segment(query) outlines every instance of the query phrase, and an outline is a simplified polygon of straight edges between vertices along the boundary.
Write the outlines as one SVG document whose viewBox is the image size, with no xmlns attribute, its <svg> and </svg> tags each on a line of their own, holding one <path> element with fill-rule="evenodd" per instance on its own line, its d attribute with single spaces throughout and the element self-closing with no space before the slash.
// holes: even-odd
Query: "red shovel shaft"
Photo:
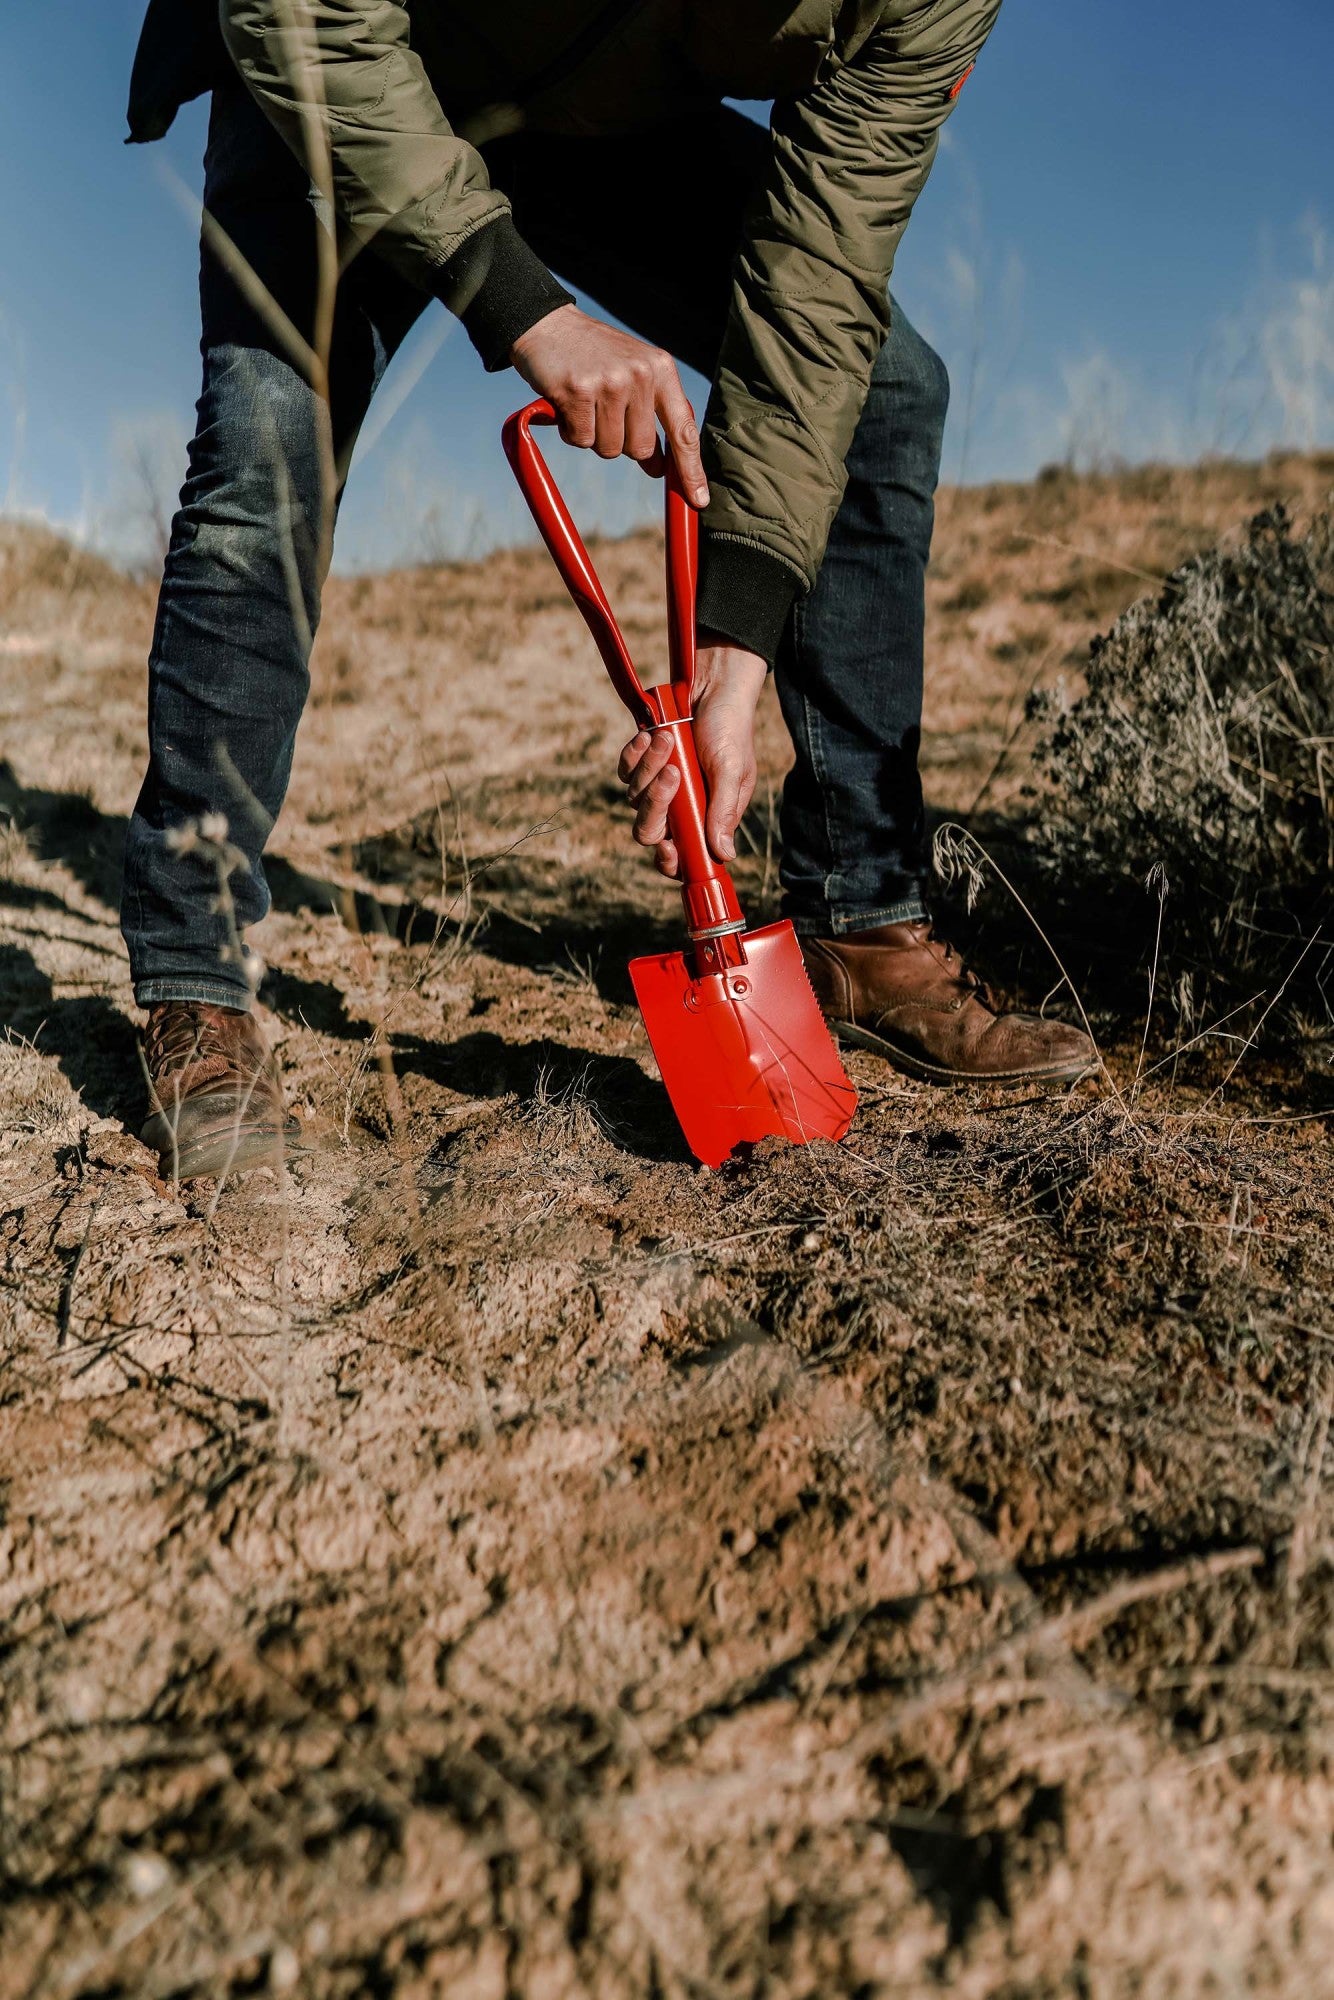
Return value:
<svg viewBox="0 0 1334 2000">
<path fill-rule="evenodd" d="M 618 623 L 580 535 L 531 432 L 533 424 L 555 424 L 555 411 L 543 399 L 508 417 L 502 432 L 503 447 L 537 526 L 598 647 L 616 691 L 641 728 L 669 727 L 673 738 L 671 762 L 679 772 L 679 785 L 668 811 L 668 829 L 677 848 L 687 928 L 704 970 L 739 961 L 739 954 L 724 941 L 744 929 L 744 920 L 727 870 L 710 852 L 706 831 L 707 795 L 691 727 L 696 653 L 694 606 L 698 540 L 697 516 L 684 497 L 673 461 L 667 461 L 666 552 L 670 684 L 646 689 L 639 678 Z"/>
<path fill-rule="evenodd" d="M 702 970 L 712 971 L 727 963 L 739 963 L 739 954 L 727 943 L 746 927 L 728 870 L 713 857 L 707 842 L 706 826 L 707 792 L 698 759 L 685 683 L 675 682 L 648 690 L 660 723 L 671 728 L 673 747 L 670 761 L 680 773 L 680 783 L 667 811 L 668 829 L 678 854 L 682 898 L 688 931 Z"/>
</svg>

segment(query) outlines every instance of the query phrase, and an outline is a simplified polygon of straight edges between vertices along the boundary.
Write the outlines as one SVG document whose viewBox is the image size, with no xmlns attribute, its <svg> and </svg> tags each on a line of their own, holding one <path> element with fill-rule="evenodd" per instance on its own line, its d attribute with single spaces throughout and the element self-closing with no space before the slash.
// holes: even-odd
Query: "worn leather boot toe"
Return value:
<svg viewBox="0 0 1334 2000">
<path fill-rule="evenodd" d="M 811 982 L 826 1018 L 840 1039 L 870 1049 L 910 1076 L 941 1083 L 1069 1084 L 1099 1068 L 1097 1052 L 1088 1035 L 1064 1022 L 1000 1010 L 988 988 L 969 970 L 951 946 L 925 921 L 887 925 L 830 939 L 802 939 L 802 952 Z"/>
<path fill-rule="evenodd" d="M 285 1116 L 276 1065 L 252 1016 L 243 1011 L 197 1002 L 168 1002 L 151 1007 L 145 1038 L 145 1059 L 150 1081 L 150 1114 L 141 1132 L 141 1141 L 158 1152 L 163 1178 L 180 1180 L 237 1173 L 280 1162 L 296 1123 Z"/>
</svg>

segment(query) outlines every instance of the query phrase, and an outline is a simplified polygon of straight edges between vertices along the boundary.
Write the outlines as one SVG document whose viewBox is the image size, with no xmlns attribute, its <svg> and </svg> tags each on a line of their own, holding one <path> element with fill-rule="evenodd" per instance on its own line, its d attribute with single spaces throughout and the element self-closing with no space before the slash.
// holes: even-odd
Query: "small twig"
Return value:
<svg viewBox="0 0 1334 2000">
<path fill-rule="evenodd" d="M 94 1221 L 103 1198 L 100 1193 L 91 1205 L 83 1234 L 60 1289 L 57 1313 L 57 1348 L 64 1348 L 69 1338 L 74 1287 L 90 1239 Z"/>
<path fill-rule="evenodd" d="M 1108 1070 L 1097 1044 L 1097 1039 L 1078 990 L 1051 940 L 1016 887 L 996 860 L 971 831 L 959 822 L 944 822 L 937 830 L 935 838 L 938 848 L 943 838 L 947 844 L 950 836 L 967 842 L 975 852 L 992 870 L 1030 924 L 1051 957 L 1078 1010 L 1083 1027 L 1093 1046 L 1099 1067 L 1127 1119 L 1134 1124 L 1131 1108 Z"/>
<path fill-rule="evenodd" d="M 1156 875 L 1158 890 L 1158 907 L 1153 958 L 1149 982 L 1149 989 L 1144 1026 L 1135 1074 L 1130 1093 L 1132 1103 L 1138 1098 L 1145 1063 L 1159 968 L 1165 905 L 1168 889 L 1168 878 L 1160 863 L 1150 873 L 1147 886 L 1152 884 Z"/>
<path fill-rule="evenodd" d="M 1318 1510 L 1324 1462 L 1334 1407 L 1334 1367 L 1327 1363 L 1320 1372 L 1318 1391 L 1312 1403 L 1299 1448 L 1299 1472 L 1304 1475 L 1303 1495 L 1295 1516 L 1284 1576 L 1285 1593 L 1290 1603 L 1295 1601 L 1306 1573 Z"/>
<path fill-rule="evenodd" d="M 1187 1128 L 1207 1112 L 1212 1104 L 1223 1094 L 1240 1064 L 1253 1046 L 1264 1024 L 1277 1005 L 1308 954 L 1322 935 L 1318 928 L 1305 944 L 1243 1043 L 1225 1075 L 1199 1109 L 1187 1117 Z"/>
<path fill-rule="evenodd" d="M 979 1677 L 992 1667 L 1002 1667 L 1061 1646 L 1074 1647 L 1088 1642 L 1098 1630 L 1137 1605 L 1241 1569 L 1256 1569 L 1265 1559 L 1263 1549 L 1252 1545 L 1172 1565 L 1148 1575 L 1132 1578 L 1095 1598 L 1046 1619 L 1000 1642 L 962 1669 L 927 1688 L 888 1720 L 895 1735 L 957 1701 L 971 1701 L 979 1691 Z M 852 1738 L 849 1749 L 883 1735 L 882 1723 L 869 1725 Z M 1012 1684 L 1015 1700 L 1023 1700 L 1028 1683 L 1021 1681 Z"/>
</svg>

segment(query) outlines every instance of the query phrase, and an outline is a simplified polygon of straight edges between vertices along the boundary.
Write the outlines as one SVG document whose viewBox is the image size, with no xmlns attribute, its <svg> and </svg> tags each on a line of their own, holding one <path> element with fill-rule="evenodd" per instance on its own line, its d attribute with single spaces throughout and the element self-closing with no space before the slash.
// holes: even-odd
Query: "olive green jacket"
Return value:
<svg viewBox="0 0 1334 2000">
<path fill-rule="evenodd" d="M 566 295 L 519 235 L 476 147 L 519 121 L 545 131 L 606 132 L 652 126 L 720 97 L 773 98 L 771 164 L 738 250 L 730 314 L 703 431 L 712 500 L 703 523 L 701 619 L 771 655 L 788 608 L 815 577 L 844 482 L 844 461 L 889 320 L 887 286 L 899 241 L 934 159 L 942 125 L 999 12 L 1000 0 L 616 0 L 303 0 L 222 0 L 215 12 L 227 53 L 269 117 L 302 156 L 311 157 L 310 111 L 327 134 L 336 202 L 345 225 L 410 279 L 458 311 L 488 366 L 504 366 L 511 342 Z M 153 0 L 131 95 L 131 137 L 156 137 L 206 61 L 200 39 L 214 33 L 213 0 Z M 182 80 L 171 82 L 172 47 Z"/>
</svg>

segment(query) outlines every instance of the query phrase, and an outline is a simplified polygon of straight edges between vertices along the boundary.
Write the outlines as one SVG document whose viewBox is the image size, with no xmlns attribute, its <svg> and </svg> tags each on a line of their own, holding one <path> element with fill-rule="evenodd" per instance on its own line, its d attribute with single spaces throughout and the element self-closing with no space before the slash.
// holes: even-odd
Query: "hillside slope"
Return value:
<svg viewBox="0 0 1334 2000">
<path fill-rule="evenodd" d="M 276 834 L 262 1004 L 309 1144 L 281 1176 L 173 1190 L 134 1137 L 143 1091 L 115 905 L 119 846 L 143 759 L 143 666 L 153 595 L 37 529 L 0 527 L 0 1449 L 0 1996 L 584 1996 L 1293 1995 L 1330 1991 L 1334 1577 L 1334 1218 L 1328 1046 L 1230 1069 L 1237 1041 L 1181 1051 L 1084 995 L 1107 1040 L 1108 1081 L 1060 1098 L 929 1091 L 855 1057 L 864 1106 L 846 1146 L 759 1150 L 710 1176 L 685 1159 L 631 1000 L 626 957 L 676 939 L 675 898 L 629 841 L 613 764 L 626 727 L 543 553 L 332 584 L 289 808 Z M 1080 671 L 1090 638 L 1179 561 L 1280 497 L 1302 514 L 1330 487 L 1334 462 L 1295 458 L 947 493 L 932 580 L 927 779 L 941 811 L 1005 820 L 1021 802 L 1027 691 Z M 632 643 L 660 667 L 658 546 L 645 534 L 596 552 Z M 762 782 L 738 882 L 753 914 L 771 908 L 781 725 L 765 702 Z M 1035 1001 L 1055 979 L 1039 939 L 1021 961 Z M 1059 950 L 1072 918 L 1056 901 L 1034 912 Z M 1153 921 L 1124 955 L 1147 982 Z"/>
</svg>

